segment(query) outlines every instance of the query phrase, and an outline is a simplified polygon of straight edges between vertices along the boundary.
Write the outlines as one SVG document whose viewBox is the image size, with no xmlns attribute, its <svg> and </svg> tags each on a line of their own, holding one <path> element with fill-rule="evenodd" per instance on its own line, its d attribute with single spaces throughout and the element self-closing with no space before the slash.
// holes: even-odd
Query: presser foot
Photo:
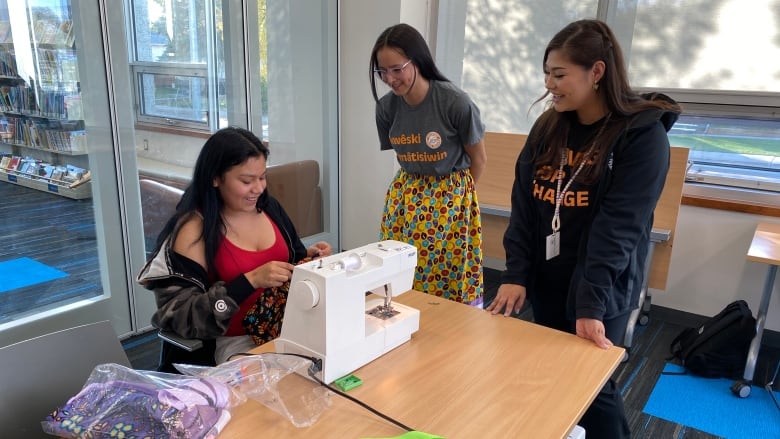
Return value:
<svg viewBox="0 0 780 439">
<path fill-rule="evenodd" d="M 371 310 L 366 312 L 367 314 L 383 320 L 387 320 L 401 313 L 390 306 L 379 305 Z"/>
</svg>

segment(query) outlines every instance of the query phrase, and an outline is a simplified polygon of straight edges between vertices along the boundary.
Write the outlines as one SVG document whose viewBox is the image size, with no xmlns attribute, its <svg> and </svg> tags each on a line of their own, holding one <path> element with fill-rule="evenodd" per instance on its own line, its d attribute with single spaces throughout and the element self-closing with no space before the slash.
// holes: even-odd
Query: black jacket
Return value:
<svg viewBox="0 0 780 439">
<path fill-rule="evenodd" d="M 240 303 L 250 296 L 255 290 L 243 274 L 232 280 L 211 283 L 205 269 L 197 263 L 173 251 L 172 243 L 175 239 L 175 231 L 165 242 L 157 253 L 152 255 L 135 279 L 146 288 L 154 291 L 158 308 L 152 318 L 152 325 L 157 328 L 171 331 L 184 338 L 211 339 L 224 334 L 227 329 L 231 317 L 239 308 Z M 292 222 L 276 199 L 269 196 L 263 210 L 274 221 L 284 238 L 289 251 L 289 263 L 296 263 L 307 256 L 307 250 L 297 234 Z"/>
<path fill-rule="evenodd" d="M 678 113 L 661 110 L 645 110 L 632 117 L 624 130 L 610 147 L 611 165 L 604 166 L 602 175 L 596 184 L 588 216 L 581 219 L 583 226 L 578 242 L 573 244 L 577 255 L 568 255 L 572 262 L 565 272 L 569 276 L 567 302 L 567 315 L 569 319 L 588 318 L 603 320 L 624 314 L 637 306 L 644 277 L 644 265 L 646 260 L 655 207 L 664 185 L 669 165 L 669 141 L 666 133 L 677 119 Z M 502 283 L 524 285 L 529 295 L 537 288 L 543 289 L 544 285 L 535 285 L 536 274 L 546 258 L 544 239 L 550 227 L 551 215 L 541 213 L 532 193 L 535 170 L 532 157 L 545 147 L 538 132 L 539 127 L 534 126 L 528 136 L 528 142 L 517 159 L 511 199 L 512 204 L 510 220 L 503 241 L 506 252 L 506 270 L 502 275 Z"/>
</svg>

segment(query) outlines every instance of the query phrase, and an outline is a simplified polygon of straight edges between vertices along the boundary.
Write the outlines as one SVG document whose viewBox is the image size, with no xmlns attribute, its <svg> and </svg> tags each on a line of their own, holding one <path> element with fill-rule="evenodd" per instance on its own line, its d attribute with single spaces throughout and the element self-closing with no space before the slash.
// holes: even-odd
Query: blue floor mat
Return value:
<svg viewBox="0 0 780 439">
<path fill-rule="evenodd" d="M 68 274 L 27 257 L 23 257 L 2 262 L 0 262 L 0 293 L 61 278 L 69 276 Z"/>
<path fill-rule="evenodd" d="M 729 390 L 733 380 L 704 378 L 691 375 L 665 375 L 661 374 L 643 410 L 646 414 L 691 427 L 715 435 L 730 439 L 780 438 L 780 413 L 765 388 L 753 385 L 750 396 L 746 398 L 738 398 Z M 681 372 L 684 368 L 667 362 L 664 372 Z M 780 401 L 780 392 L 774 392 L 776 398 Z"/>
</svg>

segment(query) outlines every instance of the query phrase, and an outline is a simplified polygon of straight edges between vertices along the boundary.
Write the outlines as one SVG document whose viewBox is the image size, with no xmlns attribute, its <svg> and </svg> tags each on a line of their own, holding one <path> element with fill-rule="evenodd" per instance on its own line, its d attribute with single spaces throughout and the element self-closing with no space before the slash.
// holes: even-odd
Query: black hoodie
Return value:
<svg viewBox="0 0 780 439">
<path fill-rule="evenodd" d="M 561 255 L 546 261 L 545 239 L 550 234 L 556 186 L 554 182 L 538 178 L 532 157 L 544 147 L 536 124 L 528 135 L 528 142 L 517 159 L 511 199 L 512 205 L 510 220 L 503 241 L 506 252 L 506 270 L 502 276 L 502 283 L 524 285 L 529 296 L 533 294 L 567 293 L 567 316 L 571 321 L 578 318 L 609 319 L 629 312 L 637 306 L 642 285 L 654 210 L 664 185 L 669 165 L 669 144 L 667 133 L 677 119 L 679 113 L 652 108 L 636 114 L 608 149 L 610 156 L 601 176 L 591 187 L 573 183 L 561 208 Z M 566 165 L 563 186 L 575 170 Z M 577 151 L 586 150 L 589 144 L 569 146 Z M 653 99 L 671 100 L 664 95 L 653 95 Z M 587 131 L 600 126 L 598 122 L 591 127 L 578 127 Z M 580 137 L 587 138 L 587 132 Z"/>
</svg>

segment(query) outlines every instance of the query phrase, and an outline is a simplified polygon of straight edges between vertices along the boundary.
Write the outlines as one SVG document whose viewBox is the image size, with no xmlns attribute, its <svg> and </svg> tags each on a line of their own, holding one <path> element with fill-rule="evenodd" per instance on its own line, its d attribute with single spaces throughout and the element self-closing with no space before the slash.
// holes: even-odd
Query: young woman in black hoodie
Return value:
<svg viewBox="0 0 780 439">
<path fill-rule="evenodd" d="M 606 24 L 597 20 L 581 20 L 568 25 L 552 38 L 544 53 L 543 64 L 546 92 L 536 103 L 548 97 L 549 107 L 535 123 L 516 163 L 510 222 L 504 236 L 506 267 L 496 298 L 486 309 L 495 314 L 509 315 L 520 310 L 526 298 L 530 301 L 535 323 L 580 335 L 603 349 L 622 342 L 631 310 L 638 306 L 654 210 L 664 184 L 669 164 L 669 144 L 667 133 L 678 117 L 681 108 L 664 95 L 639 95 L 630 88 L 622 54 L 617 39 Z M 619 389 L 611 379 L 580 421 L 589 438 L 630 438 Z"/>
</svg>

